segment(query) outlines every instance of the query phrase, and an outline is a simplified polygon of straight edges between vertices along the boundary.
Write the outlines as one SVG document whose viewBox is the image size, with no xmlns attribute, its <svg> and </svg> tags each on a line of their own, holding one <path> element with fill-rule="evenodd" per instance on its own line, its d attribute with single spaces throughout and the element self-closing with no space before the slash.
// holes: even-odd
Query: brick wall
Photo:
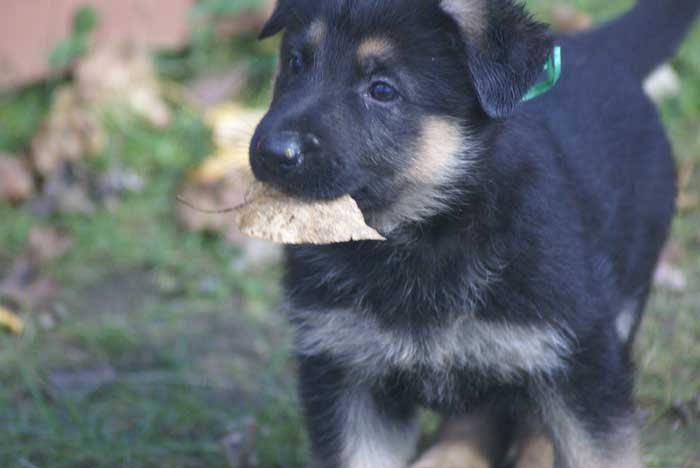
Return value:
<svg viewBox="0 0 700 468">
<path fill-rule="evenodd" d="M 57 43 L 68 35 L 75 12 L 80 6 L 91 5 L 98 11 L 100 21 L 97 37 L 99 41 L 119 42 L 128 41 L 159 48 L 171 48 L 180 46 L 187 37 L 187 18 L 189 7 L 195 0 L 0 0 L 0 90 L 32 82 L 46 77 L 50 71 L 48 60 L 51 51 Z"/>
</svg>

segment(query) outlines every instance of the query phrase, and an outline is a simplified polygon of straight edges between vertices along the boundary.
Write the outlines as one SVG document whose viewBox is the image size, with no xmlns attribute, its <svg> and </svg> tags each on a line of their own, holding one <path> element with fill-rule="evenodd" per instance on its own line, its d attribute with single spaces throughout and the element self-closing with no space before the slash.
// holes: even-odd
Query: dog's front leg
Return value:
<svg viewBox="0 0 700 468">
<path fill-rule="evenodd" d="M 301 397 L 305 408 L 305 414 L 312 445 L 312 468 L 405 468 L 414 451 L 418 433 L 413 406 L 398 395 L 366 383 L 358 383 L 351 372 L 330 359 L 322 357 L 306 357 L 301 359 L 300 372 Z"/>
<path fill-rule="evenodd" d="M 463 416 L 446 420 L 442 427 L 436 444 L 424 454 L 418 460 L 411 468 L 492 468 L 503 456 L 505 441 L 501 434 L 506 432 L 502 419 L 487 407 Z"/>
<path fill-rule="evenodd" d="M 575 406 L 565 400 L 564 396 L 551 393 L 541 402 L 549 432 L 553 438 L 555 451 L 555 468 L 643 468 L 638 437 L 633 418 L 633 409 L 629 407 L 627 416 L 602 414 L 593 407 L 586 407 L 583 399 L 578 397 Z M 592 399 L 589 404 L 600 406 L 600 400 Z M 571 392 L 567 392 L 569 397 L 577 398 Z"/>
</svg>

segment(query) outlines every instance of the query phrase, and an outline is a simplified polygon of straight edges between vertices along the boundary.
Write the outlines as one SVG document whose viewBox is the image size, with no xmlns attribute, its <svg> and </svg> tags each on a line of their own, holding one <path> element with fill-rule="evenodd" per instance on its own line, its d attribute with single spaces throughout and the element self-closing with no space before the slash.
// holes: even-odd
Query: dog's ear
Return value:
<svg viewBox="0 0 700 468">
<path fill-rule="evenodd" d="M 547 26 L 534 20 L 521 5 L 512 0 L 440 0 L 440 7 L 456 21 L 462 34 L 466 48 L 469 69 L 481 106 L 490 118 L 503 119 L 510 115 L 528 91 L 537 81 L 552 50 L 553 42 Z"/>
<path fill-rule="evenodd" d="M 278 0 L 274 10 L 271 16 L 264 25 L 258 36 L 260 40 L 268 38 L 277 34 L 286 28 L 288 4 L 287 6 L 288 0 Z"/>
</svg>

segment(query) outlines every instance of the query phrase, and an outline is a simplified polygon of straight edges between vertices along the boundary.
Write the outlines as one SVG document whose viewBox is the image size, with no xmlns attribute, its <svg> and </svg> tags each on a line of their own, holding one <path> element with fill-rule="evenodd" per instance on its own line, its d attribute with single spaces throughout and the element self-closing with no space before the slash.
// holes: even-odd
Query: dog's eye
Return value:
<svg viewBox="0 0 700 468">
<path fill-rule="evenodd" d="M 399 93 L 394 87 L 389 84 L 385 82 L 380 81 L 372 84 L 369 89 L 369 92 L 372 98 L 378 101 L 383 102 L 390 102 L 395 100 L 399 97 Z"/>
<path fill-rule="evenodd" d="M 304 67 L 304 63 L 303 59 L 301 55 L 297 53 L 292 53 L 288 60 L 289 69 L 293 74 L 297 74 L 302 72 Z"/>
</svg>

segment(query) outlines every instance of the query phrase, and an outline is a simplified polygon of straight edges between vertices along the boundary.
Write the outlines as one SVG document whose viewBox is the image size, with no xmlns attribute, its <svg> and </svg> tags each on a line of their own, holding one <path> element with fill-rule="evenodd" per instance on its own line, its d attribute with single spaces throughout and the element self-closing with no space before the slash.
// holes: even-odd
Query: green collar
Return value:
<svg viewBox="0 0 700 468">
<path fill-rule="evenodd" d="M 547 75 L 547 79 L 534 85 L 522 99 L 522 102 L 530 101 L 549 91 L 554 88 L 561 76 L 562 71 L 561 46 L 555 46 L 552 53 L 545 64 L 544 69 Z"/>
</svg>

